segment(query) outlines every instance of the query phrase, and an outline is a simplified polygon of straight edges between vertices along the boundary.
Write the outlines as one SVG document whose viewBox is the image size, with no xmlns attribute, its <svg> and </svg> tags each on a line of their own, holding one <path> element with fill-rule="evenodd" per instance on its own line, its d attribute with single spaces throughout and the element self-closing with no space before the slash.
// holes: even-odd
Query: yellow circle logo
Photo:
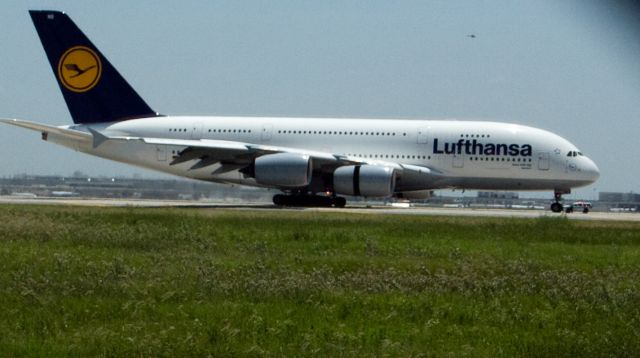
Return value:
<svg viewBox="0 0 640 358">
<path fill-rule="evenodd" d="M 92 50 L 83 46 L 76 46 L 66 51 L 62 56 L 58 65 L 58 75 L 61 82 L 66 88 L 74 92 L 85 92 L 93 88 L 99 82 L 102 68 L 100 60 L 97 54 Z"/>
</svg>

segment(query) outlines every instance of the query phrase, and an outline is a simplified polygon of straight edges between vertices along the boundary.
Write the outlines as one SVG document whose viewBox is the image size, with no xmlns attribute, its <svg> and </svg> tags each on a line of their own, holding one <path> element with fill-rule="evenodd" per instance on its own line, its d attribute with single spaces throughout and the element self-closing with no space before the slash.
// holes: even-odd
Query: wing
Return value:
<svg viewBox="0 0 640 358">
<path fill-rule="evenodd" d="M 324 152 L 275 146 L 264 145 L 234 141 L 201 139 L 195 140 L 120 136 L 108 136 L 93 129 L 89 129 L 93 137 L 93 147 L 97 147 L 106 141 L 140 141 L 147 144 L 168 146 L 177 152 L 170 165 L 175 165 L 191 161 L 195 162 L 190 169 L 199 169 L 219 163 L 224 165 L 237 167 L 251 164 L 255 158 L 268 154 L 287 153 L 306 155 L 314 159 L 315 166 L 333 165 L 334 167 L 358 162 L 349 160 L 344 157 Z"/>
<path fill-rule="evenodd" d="M 332 173 L 337 167 L 349 165 L 375 165 L 393 168 L 400 175 L 420 176 L 430 180 L 439 177 L 440 173 L 427 167 L 386 161 L 370 160 L 363 158 L 348 156 L 332 153 L 295 148 L 265 145 L 235 141 L 200 139 L 202 140 L 191 140 L 119 136 L 108 136 L 93 129 L 89 129 L 93 136 L 93 146 L 97 147 L 106 141 L 140 141 L 147 144 L 156 145 L 165 145 L 177 152 L 170 165 L 176 165 L 188 162 L 193 162 L 190 170 L 198 169 L 220 164 L 213 174 L 217 174 L 249 166 L 257 158 L 264 155 L 280 153 L 288 153 L 308 156 L 312 158 L 314 170 Z"/>
</svg>

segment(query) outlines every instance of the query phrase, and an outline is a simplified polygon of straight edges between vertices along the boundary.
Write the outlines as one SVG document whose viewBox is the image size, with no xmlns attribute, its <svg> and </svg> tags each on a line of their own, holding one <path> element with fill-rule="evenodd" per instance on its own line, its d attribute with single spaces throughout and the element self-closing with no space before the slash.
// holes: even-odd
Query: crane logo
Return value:
<svg viewBox="0 0 640 358">
<path fill-rule="evenodd" d="M 60 80 L 64 87 L 71 91 L 79 93 L 88 91 L 94 87 L 99 81 L 101 76 L 102 68 L 101 62 L 98 55 L 92 49 L 82 46 L 77 46 L 69 49 L 61 56 L 58 66 L 58 75 Z"/>
</svg>

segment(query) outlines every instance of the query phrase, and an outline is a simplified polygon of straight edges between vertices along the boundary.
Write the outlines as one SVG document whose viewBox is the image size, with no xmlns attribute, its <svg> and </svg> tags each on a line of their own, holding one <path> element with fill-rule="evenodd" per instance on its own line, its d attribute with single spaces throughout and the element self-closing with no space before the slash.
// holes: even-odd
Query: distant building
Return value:
<svg viewBox="0 0 640 358">
<path fill-rule="evenodd" d="M 152 179 L 132 178 L 88 177 L 79 172 L 75 175 L 84 175 L 71 177 L 27 175 L 18 175 L 6 178 L 0 178 L 0 195 L 8 195 L 48 197 L 79 197 L 112 198 L 201 200 L 205 199 L 224 200 L 233 200 L 238 199 L 256 202 L 270 202 L 272 194 L 267 189 L 242 187 L 231 185 L 225 185 L 185 179 Z"/>
<path fill-rule="evenodd" d="M 640 194 L 635 193 L 631 192 L 626 193 L 618 192 L 599 192 L 599 201 L 607 202 L 628 203 L 640 203 Z"/>
<path fill-rule="evenodd" d="M 477 195 L 478 198 L 487 199 L 503 199 L 514 200 L 519 198 L 519 194 L 516 192 L 512 192 L 492 191 L 479 191 Z"/>
<path fill-rule="evenodd" d="M 599 192 L 599 204 L 602 206 L 607 208 L 612 211 L 633 211 L 635 212 L 640 211 L 640 194 L 635 193 L 631 192 L 626 193 L 618 192 Z"/>
</svg>

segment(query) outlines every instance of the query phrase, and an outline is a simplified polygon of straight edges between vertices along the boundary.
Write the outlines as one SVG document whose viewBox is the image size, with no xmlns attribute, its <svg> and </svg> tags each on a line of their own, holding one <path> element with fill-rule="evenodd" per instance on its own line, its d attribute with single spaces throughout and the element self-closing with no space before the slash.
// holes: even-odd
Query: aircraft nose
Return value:
<svg viewBox="0 0 640 358">
<path fill-rule="evenodd" d="M 599 168 L 597 166 L 590 158 L 585 158 L 585 164 L 583 170 L 584 176 L 585 174 L 585 179 L 590 180 L 588 181 L 594 182 L 599 178 L 600 174 Z"/>
</svg>

